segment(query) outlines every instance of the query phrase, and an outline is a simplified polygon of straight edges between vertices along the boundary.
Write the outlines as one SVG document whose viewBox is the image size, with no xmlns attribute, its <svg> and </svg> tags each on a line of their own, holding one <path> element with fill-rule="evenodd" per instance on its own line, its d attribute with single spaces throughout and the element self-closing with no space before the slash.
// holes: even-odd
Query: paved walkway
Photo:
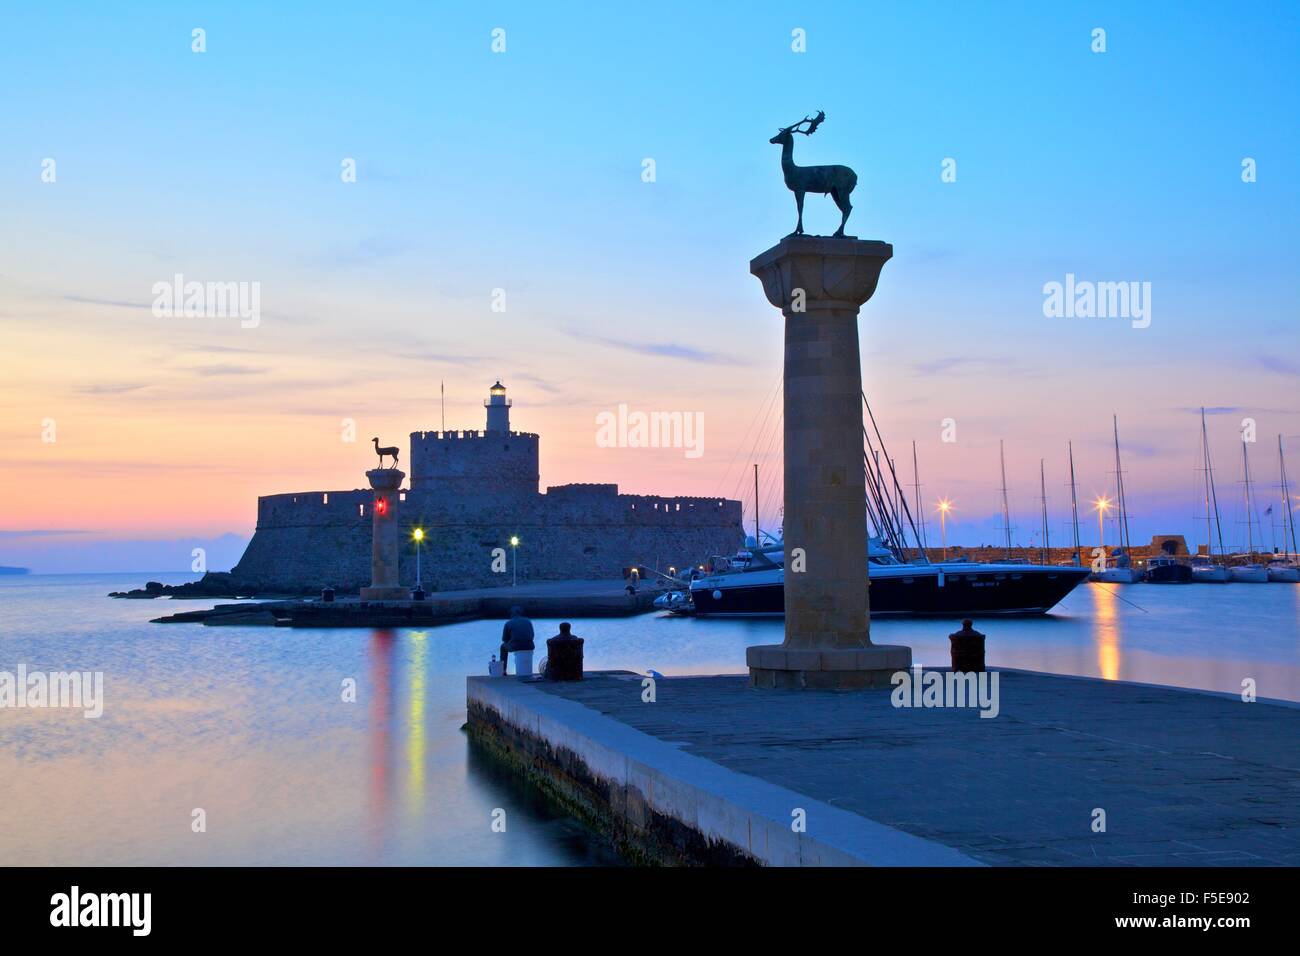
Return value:
<svg viewBox="0 0 1300 956">
<path fill-rule="evenodd" d="M 655 703 L 642 703 L 640 675 L 596 674 L 578 684 L 537 683 L 531 686 L 571 699 L 651 736 L 677 743 L 687 752 L 909 833 L 948 845 L 990 864 L 1073 865 L 1300 865 L 1300 708 L 1131 684 L 1002 670 L 999 716 L 980 719 L 977 709 L 892 707 L 889 691 L 752 691 L 745 676 L 660 678 Z M 1105 810 L 1106 833 L 1093 833 L 1094 808 Z"/>
</svg>

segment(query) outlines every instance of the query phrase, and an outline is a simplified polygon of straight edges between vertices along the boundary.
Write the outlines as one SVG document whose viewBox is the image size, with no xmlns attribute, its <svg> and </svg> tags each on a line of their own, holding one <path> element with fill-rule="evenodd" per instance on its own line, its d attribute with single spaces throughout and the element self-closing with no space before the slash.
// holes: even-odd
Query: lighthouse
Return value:
<svg viewBox="0 0 1300 956">
<path fill-rule="evenodd" d="M 489 433 L 510 433 L 509 415 L 511 402 L 506 396 L 506 388 L 498 380 L 490 389 L 490 398 L 483 403 L 487 409 L 487 415 L 485 431 Z"/>
</svg>

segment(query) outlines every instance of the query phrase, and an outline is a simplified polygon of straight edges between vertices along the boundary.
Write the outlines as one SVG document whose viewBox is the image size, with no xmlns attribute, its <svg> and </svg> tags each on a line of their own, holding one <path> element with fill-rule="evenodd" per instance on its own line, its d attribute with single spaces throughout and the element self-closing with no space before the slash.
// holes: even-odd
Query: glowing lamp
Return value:
<svg viewBox="0 0 1300 956">
<path fill-rule="evenodd" d="M 386 514 L 387 510 L 387 500 L 383 497 L 379 497 L 376 499 L 375 506 L 376 512 L 381 515 Z"/>
</svg>

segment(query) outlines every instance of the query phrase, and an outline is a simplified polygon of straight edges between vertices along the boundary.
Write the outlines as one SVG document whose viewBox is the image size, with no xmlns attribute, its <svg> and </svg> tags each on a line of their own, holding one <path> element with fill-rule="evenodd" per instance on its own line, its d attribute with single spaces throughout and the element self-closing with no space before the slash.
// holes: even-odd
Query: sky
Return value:
<svg viewBox="0 0 1300 956">
<path fill-rule="evenodd" d="M 356 488 L 373 460 L 369 437 L 405 448 L 410 431 L 441 427 L 440 385 L 445 382 L 447 427 L 481 429 L 487 386 L 500 377 L 514 402 L 513 426 L 541 436 L 541 485 L 616 481 L 624 492 L 742 496 L 751 522 L 750 465 L 760 463 L 760 516 L 775 514 L 781 497 L 776 421 L 761 414 L 781 380 L 782 316 L 766 302 L 747 262 L 794 228 L 794 203 L 781 178 L 775 130 L 822 109 L 826 122 L 794 145 L 798 164 L 847 163 L 859 174 L 849 233 L 893 243 L 894 254 L 860 320 L 865 391 L 907 483 L 915 440 L 925 507 L 950 498 L 949 542 L 1000 542 L 999 441 L 1004 442 L 1014 539 L 1037 542 L 1040 458 L 1044 463 L 1052 537 L 1063 544 L 1069 500 L 1066 443 L 1072 441 L 1081 500 L 1113 492 L 1112 414 L 1118 417 L 1133 540 L 1168 531 L 1201 542 L 1198 408 L 1205 405 L 1228 539 L 1241 541 L 1241 421 L 1254 420 L 1257 441 L 1247 446 L 1263 509 L 1276 497 L 1279 434 L 1300 477 L 1300 268 L 1300 5 L 1292 3 L 850 3 L 458 4 L 123 3 L 111 9 L 55 2 L 6 8 L 0 36 L 0 484 L 0 563 L 46 571 L 189 570 L 193 546 L 213 547 L 212 567 L 230 566 L 253 529 L 258 494 Z M 703 414 L 704 451 L 599 447 L 596 417 L 618 407 Z M 1044 286 L 1070 275 L 1082 281 L 1151 283 L 1147 320 L 1045 316 Z M 188 281 L 258 283 L 260 318 L 155 316 L 155 285 L 180 274 Z M 839 215 L 827 197 L 807 197 L 807 231 L 831 233 Z M 1096 540 L 1095 519 L 1084 510 L 1084 540 Z"/>
</svg>

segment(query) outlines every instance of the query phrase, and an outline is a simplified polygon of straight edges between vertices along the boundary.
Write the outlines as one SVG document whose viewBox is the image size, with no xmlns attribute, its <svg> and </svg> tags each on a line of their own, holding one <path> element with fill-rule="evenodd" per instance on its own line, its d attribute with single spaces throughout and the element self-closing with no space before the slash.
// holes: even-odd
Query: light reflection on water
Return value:
<svg viewBox="0 0 1300 956">
<path fill-rule="evenodd" d="M 464 675 L 483 672 L 499 643 L 500 622 L 473 622 L 419 631 L 307 630 L 149 625 L 148 619 L 196 603 L 108 600 L 102 595 L 129 582 L 117 576 L 0 578 L 0 670 L 103 670 L 106 710 L 98 721 L 67 711 L 0 710 L 0 860 L 10 864 L 575 864 L 612 861 L 582 830 L 468 748 L 464 733 Z M 975 625 L 987 634 L 989 665 L 1240 692 L 1243 678 L 1255 679 L 1260 696 L 1300 700 L 1300 586 L 1084 586 L 1048 619 L 980 619 Z M 587 666 L 680 674 L 739 673 L 747 645 L 781 641 L 781 621 L 705 621 L 650 617 L 574 621 L 574 631 L 586 639 Z M 958 624 L 947 620 L 873 621 L 873 641 L 911 645 L 918 664 L 946 664 L 949 634 Z M 191 832 L 192 809 L 206 811 L 207 832 Z M 491 831 L 493 808 L 506 810 L 506 833 Z M 356 681 L 356 703 L 343 702 L 344 680 Z M 556 632 L 556 621 L 537 621 L 540 639 Z"/>
</svg>

